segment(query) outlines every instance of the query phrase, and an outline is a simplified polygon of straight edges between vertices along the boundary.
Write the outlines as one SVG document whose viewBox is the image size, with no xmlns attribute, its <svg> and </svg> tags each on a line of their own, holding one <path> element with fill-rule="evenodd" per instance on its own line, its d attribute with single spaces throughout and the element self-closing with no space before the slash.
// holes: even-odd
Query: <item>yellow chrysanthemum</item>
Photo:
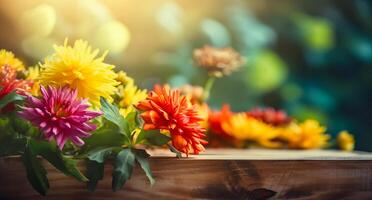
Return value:
<svg viewBox="0 0 372 200">
<path fill-rule="evenodd" d="M 200 124 L 203 128 L 208 129 L 209 110 L 209 108 L 208 104 L 204 103 L 200 104 L 198 103 L 197 103 L 193 104 L 193 105 L 197 111 L 200 117 L 201 119 L 202 117 L 202 121 L 200 121 Z"/>
<path fill-rule="evenodd" d="M 36 66 L 32 67 L 28 67 L 26 73 L 26 78 L 29 80 L 35 80 L 39 79 L 40 74 L 40 70 L 39 66 Z"/>
<path fill-rule="evenodd" d="M 244 113 L 239 113 L 232 116 L 230 120 L 222 123 L 222 129 L 227 133 L 239 140 L 247 140 L 254 141 L 263 146 L 271 148 L 277 148 L 281 144 L 272 140 L 279 136 L 279 130 L 272 126 L 260 121 L 248 116 Z"/>
<path fill-rule="evenodd" d="M 54 46 L 55 52 L 50 58 L 46 59 L 43 65 L 40 79 L 42 84 L 48 85 L 63 86 L 67 85 L 71 88 L 77 89 L 79 97 L 86 98 L 95 106 L 99 106 L 100 105 L 99 101 L 101 96 L 105 98 L 109 101 L 113 101 L 111 95 L 113 95 L 117 89 L 115 86 L 119 83 L 115 79 L 117 76 L 113 70 L 114 66 L 104 63 L 105 53 L 101 56 L 97 57 L 99 50 L 97 49 L 93 51 L 86 41 L 76 40 L 73 46 L 67 46 L 67 39 L 63 46 Z"/>
<path fill-rule="evenodd" d="M 117 74 L 116 81 L 118 81 L 121 85 L 125 85 L 129 83 L 130 82 L 134 82 L 134 80 L 128 76 L 125 72 L 121 71 L 120 70 Z"/>
<path fill-rule="evenodd" d="M 7 51 L 3 49 L 1 50 L 0 51 L 0 66 L 7 65 L 8 65 L 17 70 L 18 71 L 23 70 L 24 68 L 24 64 L 20 60 L 16 58 L 12 52 Z"/>
<path fill-rule="evenodd" d="M 147 91 L 145 90 L 140 90 L 134 83 L 133 79 L 129 78 L 131 77 L 126 76 L 126 83 L 123 87 L 123 85 L 119 86 L 119 94 L 120 98 L 121 98 L 119 102 L 120 112 L 123 116 L 127 116 L 129 113 L 134 111 L 135 110 L 134 105 L 143 100 L 147 97 Z"/>
<path fill-rule="evenodd" d="M 33 67 L 28 67 L 28 68 L 26 72 L 26 79 L 32 81 L 32 87 L 30 93 L 35 96 L 37 96 L 39 95 L 40 87 L 40 79 L 39 81 L 40 75 L 40 68 L 37 66 Z"/>
<path fill-rule="evenodd" d="M 293 123 L 287 127 L 282 130 L 281 138 L 287 140 L 289 148 L 302 149 L 311 149 L 322 148 L 326 147 L 327 143 L 330 138 L 330 135 L 325 134 L 326 128 L 320 125 L 318 121 L 314 120 L 307 120 L 299 125 L 294 123 Z"/>
<path fill-rule="evenodd" d="M 338 134 L 337 139 L 337 143 L 340 149 L 346 151 L 353 151 L 355 145 L 355 141 L 354 136 L 347 131 L 342 131 Z"/>
</svg>

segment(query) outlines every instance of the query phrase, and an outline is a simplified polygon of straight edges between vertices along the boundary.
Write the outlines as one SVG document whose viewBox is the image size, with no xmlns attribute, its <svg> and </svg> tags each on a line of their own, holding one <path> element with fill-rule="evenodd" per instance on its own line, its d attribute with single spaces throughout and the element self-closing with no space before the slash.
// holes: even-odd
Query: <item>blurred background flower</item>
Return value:
<svg viewBox="0 0 372 200">
<path fill-rule="evenodd" d="M 139 1 L 121 0 L 66 0 L 62 1 L 44 0 L 0 0 L 0 49 L 10 50 L 29 66 L 35 66 L 41 59 L 53 53 L 53 43 L 62 44 L 66 37 L 73 41 L 79 38 L 85 39 L 95 48 L 110 51 L 105 62 L 115 64 L 118 70 L 123 70 L 136 80 L 137 87 L 151 89 L 155 83 L 168 83 L 177 88 L 185 84 L 203 85 L 207 79 L 206 72 L 202 69 L 193 67 L 192 54 L 194 49 L 208 45 L 219 48 L 232 47 L 245 57 L 247 62 L 238 72 L 217 81 L 213 88 L 208 102 L 212 109 L 220 109 L 223 103 L 230 103 L 232 111 L 246 111 L 256 106 L 282 109 L 301 122 L 309 118 L 318 120 L 322 124 L 327 124 L 327 133 L 335 134 L 342 130 L 348 130 L 356 136 L 356 149 L 372 151 L 370 113 L 372 109 L 369 105 L 372 100 L 372 3 L 367 0 L 344 1 L 328 0 L 320 2 L 288 0 L 277 1 L 261 0 L 226 0 L 214 1 L 178 0 Z"/>
</svg>

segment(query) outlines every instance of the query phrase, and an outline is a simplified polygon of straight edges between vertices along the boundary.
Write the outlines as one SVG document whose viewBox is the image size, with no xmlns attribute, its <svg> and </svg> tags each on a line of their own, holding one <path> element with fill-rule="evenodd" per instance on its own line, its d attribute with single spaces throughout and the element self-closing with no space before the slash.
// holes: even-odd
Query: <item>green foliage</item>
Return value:
<svg viewBox="0 0 372 200">
<path fill-rule="evenodd" d="M 107 158 L 113 153 L 114 148 L 112 147 L 107 147 L 109 148 L 105 148 L 97 149 L 93 151 L 89 152 L 87 158 L 88 158 L 87 163 L 87 176 L 89 180 L 87 184 L 87 186 L 90 191 L 94 191 L 98 183 L 98 181 L 103 179 L 104 173 L 104 163 Z"/>
<path fill-rule="evenodd" d="M 49 187 L 45 169 L 41 164 L 37 157 L 39 155 L 49 162 L 51 164 L 60 171 L 66 175 L 73 177 L 78 180 L 85 182 L 89 180 L 80 172 L 77 166 L 77 161 L 73 159 L 63 155 L 61 150 L 57 149 L 57 144 L 45 141 L 40 141 L 33 139 L 28 139 L 23 137 L 18 139 L 13 140 L 13 151 L 16 153 L 20 153 L 24 150 L 22 157 L 23 162 L 26 169 L 28 179 L 31 184 L 35 190 L 39 192 L 40 194 L 45 195 Z M 11 147 L 6 150 L 10 151 Z"/>
<path fill-rule="evenodd" d="M 27 177 L 33 188 L 42 195 L 46 195 L 47 191 L 49 188 L 49 184 L 48 180 L 46 176 L 47 173 L 45 169 L 41 164 L 37 157 L 36 158 L 37 155 L 32 148 L 32 146 L 28 144 L 26 147 L 24 154 L 22 156 L 22 160 L 26 169 Z"/>
<path fill-rule="evenodd" d="M 36 154 L 41 156 L 49 162 L 55 167 L 63 173 L 69 176 L 71 176 L 75 178 L 80 181 L 81 181 L 85 182 L 89 180 L 81 173 L 77 167 L 77 161 L 73 159 L 67 157 L 63 155 L 61 151 L 57 148 L 56 144 L 46 141 L 39 141 L 31 139 L 30 142 L 29 146 Z"/>
<path fill-rule="evenodd" d="M 119 152 L 116 158 L 115 166 L 114 169 L 112 183 L 112 187 L 113 191 L 117 191 L 119 189 L 124 185 L 127 180 L 129 180 L 132 174 L 133 168 L 135 161 L 135 156 L 132 152 L 131 149 L 123 149 L 123 150 Z"/>
<path fill-rule="evenodd" d="M 168 143 L 171 139 L 171 138 L 163 134 L 158 131 L 150 131 L 152 132 L 147 132 L 149 133 L 145 135 L 146 140 L 152 145 L 159 146 L 161 146 Z"/>
<path fill-rule="evenodd" d="M 5 156 L 18 155 L 24 152 L 25 146 L 27 141 L 26 138 L 15 138 L 15 139 L 4 141 L 0 143 L 0 157 Z"/>
<path fill-rule="evenodd" d="M 87 166 L 86 177 L 81 173 L 77 166 L 77 161 L 71 156 L 64 155 L 63 151 L 58 148 L 55 142 L 40 140 L 41 132 L 30 123 L 17 116 L 15 112 L 9 113 L 0 119 L 0 156 L 18 155 L 22 155 L 22 159 L 26 169 L 28 180 L 36 191 L 43 195 L 47 193 L 49 185 L 45 170 L 37 156 L 40 156 L 47 161 L 64 174 L 83 182 L 87 182 L 87 186 L 90 191 L 94 191 L 99 181 L 103 179 L 105 161 L 110 157 L 115 158 L 115 165 L 112 180 L 112 190 L 116 191 L 121 188 L 131 177 L 136 161 L 141 167 L 150 181 L 151 185 L 154 184 L 154 178 L 151 172 L 148 161 L 149 156 L 145 150 L 133 149 L 136 142 L 144 142 L 147 144 L 160 146 L 169 142 L 171 138 L 162 134 L 158 131 L 151 131 L 141 132 L 135 143 L 132 139 L 134 131 L 142 128 L 143 123 L 137 111 L 131 113 L 125 118 L 121 116 L 116 106 L 110 104 L 105 100 L 101 98 L 102 110 L 104 113 L 100 128 L 93 132 L 91 137 L 85 139 L 85 143 L 84 147 L 76 151 L 73 146 L 65 151 L 79 158 L 87 158 Z"/>
<path fill-rule="evenodd" d="M 17 133 L 13 128 L 11 125 L 11 123 L 9 118 L 0 118 L 0 144 L 4 144 L 9 143 L 10 140 L 14 138 L 17 134 Z"/>
<path fill-rule="evenodd" d="M 85 139 L 85 144 L 82 149 L 80 153 L 86 153 L 90 151 L 98 148 L 113 147 L 119 147 L 123 145 L 124 144 L 128 144 L 129 142 L 128 138 L 122 134 L 120 134 L 120 132 L 117 126 L 109 121 L 104 121 L 104 126 L 103 126 L 94 132 L 92 134 L 90 137 Z"/>
<path fill-rule="evenodd" d="M 0 101 L 0 108 L 2 108 L 8 104 L 15 101 L 19 101 L 24 100 L 24 97 L 20 95 L 19 95 L 15 92 L 14 91 L 1 98 Z"/>
<path fill-rule="evenodd" d="M 152 186 L 155 182 L 155 180 L 151 171 L 149 164 L 148 159 L 150 156 L 145 150 L 139 149 L 133 149 L 133 151 L 135 155 L 136 161 L 138 162 L 145 173 L 150 182 L 150 183 Z"/>
<path fill-rule="evenodd" d="M 102 180 L 104 176 L 104 163 L 100 163 L 95 161 L 89 160 L 87 160 L 86 164 L 87 168 L 87 172 L 86 176 L 87 176 L 89 180 L 87 183 L 87 187 L 89 191 L 93 191 L 95 190 L 99 180 Z"/>
<path fill-rule="evenodd" d="M 142 130 L 139 134 L 136 140 L 136 142 L 137 144 L 142 143 L 151 145 L 160 146 L 167 144 L 171 139 L 170 137 L 163 134 L 158 130 L 152 130 L 148 131 Z"/>
<path fill-rule="evenodd" d="M 128 122 L 127 121 L 122 115 L 120 115 L 118 107 L 107 102 L 107 100 L 102 97 L 101 98 L 100 100 L 101 104 L 104 118 L 118 126 L 119 128 L 120 133 L 126 136 L 127 136 L 128 140 L 129 140 L 131 133 Z"/>
<path fill-rule="evenodd" d="M 112 147 L 108 147 L 110 148 L 106 148 L 98 149 L 94 150 L 88 153 L 88 159 L 92 161 L 98 162 L 99 163 L 103 163 L 106 159 L 109 155 L 110 156 L 114 148 Z"/>
<path fill-rule="evenodd" d="M 137 111 L 128 114 L 126 118 L 120 115 L 119 110 L 117 107 L 109 103 L 103 98 L 101 98 L 101 103 L 104 119 L 100 128 L 93 133 L 91 137 L 85 139 L 85 144 L 83 148 L 80 152 L 80 155 L 84 155 L 88 158 L 87 163 L 87 176 L 89 179 L 87 186 L 90 191 L 94 191 L 99 181 L 103 178 L 104 168 L 104 163 L 107 158 L 111 157 L 115 159 L 114 171 L 112 177 L 112 187 L 113 191 L 119 190 L 131 177 L 136 160 L 144 171 L 149 179 L 151 184 L 154 184 L 154 179 L 150 170 L 148 159 L 149 155 L 143 150 L 134 149 L 134 144 L 145 142 L 148 144 L 160 146 L 169 142 L 170 138 L 162 134 L 158 131 L 141 131 L 137 137 L 136 141 L 132 141 L 135 131 L 142 128 L 143 122 Z"/>
<path fill-rule="evenodd" d="M 39 129 L 33 126 L 32 125 L 32 124 L 25 120 L 21 118 L 15 113 L 14 112 L 8 115 L 11 125 L 13 130 L 17 132 L 18 135 L 23 135 L 32 137 L 34 136 L 36 137 L 40 135 L 41 134 Z"/>
<path fill-rule="evenodd" d="M 130 132 L 131 131 L 132 131 L 137 128 L 143 126 L 143 121 L 140 116 L 138 112 L 139 111 L 135 111 L 130 113 L 126 116 L 125 120 L 126 119 L 129 125 Z"/>
<path fill-rule="evenodd" d="M 29 123 L 24 120 L 20 118 L 14 113 L 9 113 L 0 119 L 0 156 L 20 155 L 24 152 L 25 146 L 27 142 L 25 135 L 38 135 L 39 131 Z"/>
</svg>

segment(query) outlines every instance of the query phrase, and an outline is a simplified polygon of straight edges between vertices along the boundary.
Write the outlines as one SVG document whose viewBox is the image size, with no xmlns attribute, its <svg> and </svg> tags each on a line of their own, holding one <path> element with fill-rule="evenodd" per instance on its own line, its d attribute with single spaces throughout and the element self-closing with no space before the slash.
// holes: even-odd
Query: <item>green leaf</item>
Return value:
<svg viewBox="0 0 372 200">
<path fill-rule="evenodd" d="M 104 114 L 104 117 L 108 120 L 114 123 L 118 126 L 120 127 L 122 125 L 120 120 L 121 120 L 119 116 L 121 116 L 119 112 L 119 108 L 109 103 L 105 98 L 101 97 L 100 100 L 101 106 L 102 106 L 101 108 Z"/>
<path fill-rule="evenodd" d="M 26 121 L 18 116 L 18 114 L 17 116 L 16 114 L 12 116 L 11 121 L 12 126 L 14 129 L 16 131 L 21 134 L 24 134 L 25 133 L 30 129 L 31 125 Z"/>
<path fill-rule="evenodd" d="M 32 137 L 36 137 L 40 135 L 41 133 L 39 129 L 27 121 L 19 117 L 20 116 L 16 113 L 11 113 L 9 116 L 12 128 L 18 133 L 21 135 L 26 135 Z"/>
<path fill-rule="evenodd" d="M 133 168 L 135 161 L 135 157 L 131 150 L 132 149 L 126 148 L 128 149 L 124 149 L 118 153 L 115 164 L 113 175 L 112 183 L 112 187 L 113 191 L 117 191 L 119 189 L 124 185 L 127 180 L 129 180 L 132 174 Z"/>
<path fill-rule="evenodd" d="M 113 150 L 116 148 L 114 147 L 109 147 L 111 148 L 107 148 L 97 149 L 88 153 L 87 168 L 87 176 L 89 180 L 87 184 L 87 186 L 90 191 L 94 191 L 97 185 L 98 181 L 103 179 L 104 169 L 104 162 L 107 158 L 107 157 L 111 155 Z"/>
<path fill-rule="evenodd" d="M 62 152 L 59 150 L 55 144 L 50 142 L 44 141 L 30 140 L 30 144 L 37 155 L 39 155 L 46 159 L 49 162 L 56 168 L 66 175 L 71 176 L 75 178 L 80 181 L 86 182 L 88 180 L 80 171 L 77 167 L 77 161 L 73 159 L 63 156 Z"/>
<path fill-rule="evenodd" d="M 127 120 L 121 115 L 120 115 L 118 107 L 111 104 L 107 102 L 107 101 L 105 98 L 101 97 L 100 100 L 102 108 L 101 108 L 103 113 L 104 113 L 103 117 L 113 123 L 119 127 L 120 133 L 127 136 L 128 140 L 129 140 L 131 132 Z"/>
<path fill-rule="evenodd" d="M 102 180 L 104 176 L 104 163 L 99 163 L 95 161 L 89 160 L 88 159 L 86 164 L 87 168 L 87 176 L 89 180 L 87 183 L 87 186 L 89 191 L 93 191 L 95 190 L 99 180 Z"/>
<path fill-rule="evenodd" d="M 128 114 L 125 119 L 126 119 L 129 125 L 129 129 L 131 132 L 136 129 L 136 128 L 141 127 L 143 126 L 143 122 L 137 110 L 135 110 L 135 111 Z"/>
<path fill-rule="evenodd" d="M 42 195 L 46 195 L 47 191 L 49 188 L 49 184 L 48 180 L 46 176 L 47 173 L 45 169 L 37 158 L 35 153 L 31 147 L 30 145 L 27 145 L 24 153 L 22 156 L 22 160 L 26 169 L 27 177 L 33 188 Z"/>
<path fill-rule="evenodd" d="M 144 141 L 147 133 L 149 131 L 146 131 L 142 129 L 140 133 L 138 135 L 136 139 L 135 143 L 138 144 Z"/>
<path fill-rule="evenodd" d="M 3 117 L 5 118 L 0 118 L 0 141 L 5 141 L 6 143 L 9 139 L 14 137 L 18 135 L 18 134 L 13 128 L 11 125 L 11 120 L 7 117 Z"/>
<path fill-rule="evenodd" d="M 0 108 L 2 108 L 8 104 L 15 101 L 19 101 L 24 100 L 24 97 L 20 95 L 19 95 L 14 91 L 1 98 L 0 101 Z"/>
<path fill-rule="evenodd" d="M 25 147 L 27 142 L 27 139 L 25 138 L 16 138 L 5 141 L 4 140 L 1 144 L 0 142 L 0 157 L 3 156 L 18 155 L 24 152 Z"/>
<path fill-rule="evenodd" d="M 113 148 L 111 147 L 107 148 L 98 149 L 94 150 L 88 153 L 88 159 L 92 161 L 95 161 L 99 163 L 103 163 L 108 156 L 111 155 Z"/>
<path fill-rule="evenodd" d="M 154 130 L 150 131 L 146 131 L 145 136 L 146 141 L 152 145 L 159 146 L 161 146 L 168 143 L 171 139 L 171 138 L 159 132 L 161 131 L 158 130 Z"/>
<path fill-rule="evenodd" d="M 62 156 L 63 161 L 65 169 L 61 168 L 60 170 L 65 174 L 73 177 L 80 181 L 85 182 L 89 181 L 88 180 L 78 168 L 77 166 L 78 162 L 77 160 L 64 156 Z M 60 168 L 55 167 L 58 169 Z"/>
<path fill-rule="evenodd" d="M 137 125 L 136 114 L 137 116 L 136 112 L 132 112 L 128 114 L 125 118 L 125 119 L 128 123 L 129 132 L 130 131 L 132 131 L 139 126 Z"/>
<path fill-rule="evenodd" d="M 139 149 L 133 149 L 134 154 L 137 161 L 138 162 L 145 173 L 150 182 L 151 186 L 154 185 L 155 181 L 155 180 L 151 171 L 150 166 L 148 160 L 148 159 L 150 156 L 145 150 Z"/>
<path fill-rule="evenodd" d="M 177 158 L 182 158 L 182 153 L 176 149 L 173 145 L 169 144 L 167 144 L 170 151 L 176 154 Z"/>
<path fill-rule="evenodd" d="M 88 152 L 98 148 L 119 147 L 120 147 L 128 142 L 127 138 L 123 135 L 119 133 L 118 127 L 114 124 L 106 120 L 104 126 L 92 133 L 92 135 L 88 138 L 84 139 L 85 143 L 81 151 L 81 153 Z"/>
<path fill-rule="evenodd" d="M 138 127 L 142 127 L 144 123 L 143 119 L 142 118 L 140 115 L 140 114 L 136 109 L 136 113 L 135 111 L 136 115 L 135 119 L 137 126 Z"/>
</svg>

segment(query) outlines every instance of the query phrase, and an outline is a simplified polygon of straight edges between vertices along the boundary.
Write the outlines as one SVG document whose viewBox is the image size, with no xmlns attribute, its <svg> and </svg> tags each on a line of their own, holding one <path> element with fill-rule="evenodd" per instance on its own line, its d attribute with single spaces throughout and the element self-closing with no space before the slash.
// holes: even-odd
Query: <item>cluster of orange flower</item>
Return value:
<svg viewBox="0 0 372 200">
<path fill-rule="evenodd" d="M 252 143 L 269 148 L 278 148 L 285 147 L 297 149 L 305 149 L 322 148 L 327 147 L 330 136 L 325 133 L 326 128 L 320 125 L 317 121 L 309 119 L 302 123 L 297 123 L 286 115 L 286 113 L 282 111 L 277 111 L 271 108 L 263 109 L 254 109 L 248 112 L 241 112 L 235 113 L 230 110 L 228 105 L 225 105 L 221 111 L 211 111 L 208 120 L 210 125 L 211 141 L 212 145 L 220 145 L 222 143 L 240 147 L 244 147 L 248 144 Z M 212 142 L 215 139 L 215 143 Z"/>
<path fill-rule="evenodd" d="M 199 86 L 185 85 L 177 89 L 171 89 L 167 86 L 155 86 L 155 88 L 144 101 L 141 101 L 137 107 L 140 110 L 144 111 L 141 115 L 145 122 L 144 130 L 159 129 L 171 136 L 173 146 L 177 149 L 187 154 L 192 153 L 196 154 L 204 150 L 203 145 L 207 144 L 204 133 L 207 129 L 208 135 L 209 147 L 234 147 L 243 148 L 249 146 L 258 146 L 270 148 L 313 149 L 330 147 L 330 135 L 326 134 L 326 127 L 320 125 L 318 121 L 311 119 L 306 120 L 300 123 L 288 116 L 284 111 L 267 108 L 264 109 L 256 108 L 246 112 L 232 112 L 229 105 L 224 105 L 220 111 L 211 111 L 206 101 L 208 98 L 211 86 L 214 81 L 207 81 L 205 89 Z M 207 70 L 212 80 L 227 75 L 236 70 L 244 63 L 244 59 L 236 52 L 232 48 L 218 49 L 206 46 L 200 49 L 195 50 L 194 55 L 195 62 L 202 68 Z M 349 151 L 353 150 L 354 146 L 354 137 L 346 131 L 342 131 L 337 139 L 338 144 L 341 149 Z"/>
<path fill-rule="evenodd" d="M 214 147 L 228 146 L 237 147 L 245 147 L 250 144 L 268 148 L 316 149 L 317 148 L 325 148 L 331 146 L 331 139 L 330 135 L 326 134 L 326 126 L 321 126 L 318 121 L 311 119 L 306 120 L 300 123 L 288 116 L 284 111 L 267 108 L 264 109 L 256 108 L 246 112 L 232 112 L 229 105 L 224 105 L 220 111 L 210 111 L 205 101 L 209 97 L 202 94 L 209 94 L 209 91 L 203 91 L 203 87 L 187 85 L 180 88 L 182 94 L 186 95 L 203 120 L 200 124 L 208 130 L 208 136 L 209 146 Z M 195 50 L 194 55 L 195 62 L 198 66 L 207 70 L 212 79 L 228 75 L 232 72 L 240 68 L 244 63 L 244 59 L 236 52 L 232 48 L 218 49 L 207 46 L 200 49 Z M 349 151 L 353 150 L 355 141 L 353 136 L 346 131 L 341 131 L 337 138 L 337 143 L 340 149 Z M 207 84 L 204 89 L 210 90 Z"/>
</svg>

